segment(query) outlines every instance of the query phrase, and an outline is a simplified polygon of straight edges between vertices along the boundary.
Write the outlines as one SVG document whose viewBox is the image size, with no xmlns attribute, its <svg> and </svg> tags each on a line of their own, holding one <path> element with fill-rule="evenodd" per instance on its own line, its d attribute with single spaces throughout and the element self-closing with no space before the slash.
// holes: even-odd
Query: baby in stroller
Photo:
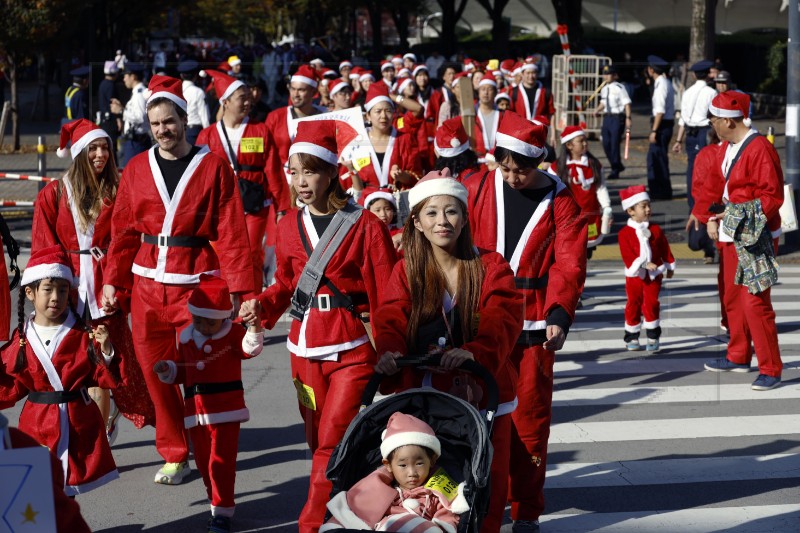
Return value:
<svg viewBox="0 0 800 533">
<path fill-rule="evenodd" d="M 395 412 L 389 419 L 380 447 L 383 464 L 348 490 L 339 493 L 326 505 L 333 517 L 319 529 L 320 533 L 341 529 L 353 529 L 383 531 L 439 531 L 447 533 L 456 533 L 460 514 L 469 511 L 469 506 L 462 493 L 463 484 L 455 486 L 442 471 L 434 471 L 435 462 L 441 454 L 440 443 L 433 430 L 428 424 L 411 415 Z"/>
</svg>

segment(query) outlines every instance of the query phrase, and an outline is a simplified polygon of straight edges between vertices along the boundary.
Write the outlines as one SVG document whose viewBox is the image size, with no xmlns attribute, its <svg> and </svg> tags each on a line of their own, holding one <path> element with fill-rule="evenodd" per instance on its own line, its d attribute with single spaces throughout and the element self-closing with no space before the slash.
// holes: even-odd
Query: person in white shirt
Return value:
<svg viewBox="0 0 800 533">
<path fill-rule="evenodd" d="M 180 63 L 177 68 L 182 82 L 182 86 L 183 94 L 187 104 L 188 125 L 186 131 L 186 138 L 189 143 L 194 145 L 200 132 L 210 125 L 209 113 L 205 98 L 205 92 L 193 83 L 198 73 L 199 66 L 197 62 L 193 60 L 187 60 Z"/>
<path fill-rule="evenodd" d="M 618 71 L 614 65 L 605 65 L 602 71 L 603 79 L 606 84 L 600 92 L 600 101 L 598 106 L 595 110 L 595 114 L 603 113 L 602 132 L 602 145 L 610 164 L 610 172 L 606 179 L 616 179 L 625 169 L 621 159 L 620 146 L 625 131 L 629 131 L 631 126 L 631 100 L 625 88 L 618 80 Z"/>
<path fill-rule="evenodd" d="M 651 131 L 649 137 L 649 148 L 647 156 L 648 189 L 651 199 L 658 200 L 672 200 L 672 188 L 670 178 L 668 152 L 674 126 L 674 89 L 665 73 L 669 65 L 665 60 L 657 56 L 651 55 L 648 59 L 648 74 L 653 80 Z"/>
<path fill-rule="evenodd" d="M 153 144 L 150 135 L 150 130 L 146 112 L 146 99 L 144 95 L 146 88 L 143 82 L 144 65 L 137 63 L 128 62 L 123 77 L 123 81 L 126 87 L 132 91 L 131 97 L 124 107 L 118 99 L 112 98 L 110 103 L 112 114 L 122 114 L 123 120 L 123 132 L 122 136 L 124 140 L 122 154 L 119 167 L 123 168 L 132 157 L 149 149 Z"/>
<path fill-rule="evenodd" d="M 432 79 L 439 79 L 439 70 L 444 63 L 445 62 L 445 58 L 439 54 L 438 50 L 434 50 L 431 56 L 426 59 L 425 65 L 428 69 L 429 74 Z"/>
<path fill-rule="evenodd" d="M 694 72 L 697 81 L 690 87 L 684 91 L 681 104 L 681 114 L 677 136 L 672 148 L 673 153 L 680 153 L 682 143 L 685 138 L 685 147 L 688 160 L 686 175 L 687 191 L 687 198 L 690 210 L 693 208 L 694 202 L 691 192 L 694 161 L 700 149 L 706 146 L 708 133 L 711 128 L 708 117 L 709 105 L 718 92 L 711 86 L 710 69 L 715 65 L 709 60 L 702 60 L 692 65 L 689 70 Z"/>
</svg>

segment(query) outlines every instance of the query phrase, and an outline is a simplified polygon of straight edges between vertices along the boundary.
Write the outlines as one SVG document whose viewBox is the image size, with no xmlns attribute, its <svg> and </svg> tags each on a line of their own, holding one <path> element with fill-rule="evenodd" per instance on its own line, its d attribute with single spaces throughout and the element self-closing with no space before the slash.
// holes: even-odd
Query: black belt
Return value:
<svg viewBox="0 0 800 533">
<path fill-rule="evenodd" d="M 240 171 L 262 172 L 264 172 L 264 167 L 262 166 L 250 165 L 240 165 L 239 168 Z"/>
<path fill-rule="evenodd" d="M 84 255 L 90 255 L 98 260 L 102 259 L 105 255 L 108 249 L 106 248 L 93 247 L 89 249 L 75 250 L 71 250 L 67 252 L 71 254 Z"/>
<path fill-rule="evenodd" d="M 688 127 L 686 135 L 689 136 L 689 135 L 694 136 L 699 135 L 700 131 L 710 129 L 711 125 L 707 126 Z"/>
<path fill-rule="evenodd" d="M 356 295 L 351 297 L 342 293 L 337 294 L 317 294 L 312 300 L 310 307 L 319 309 L 325 311 L 336 308 L 343 308 L 352 311 L 359 305 L 367 305 L 368 301 L 365 295 Z"/>
<path fill-rule="evenodd" d="M 49 392 L 33 391 L 29 392 L 27 400 L 32 403 L 50 405 L 66 403 L 79 400 L 83 400 L 87 405 L 92 401 L 88 394 L 88 390 L 84 387 L 76 391 L 47 391 Z"/>
<path fill-rule="evenodd" d="M 545 274 L 545 276 L 537 278 L 527 278 L 515 277 L 515 284 L 517 289 L 538 289 L 545 288 L 548 282 L 549 276 Z"/>
<path fill-rule="evenodd" d="M 199 383 L 189 386 L 184 386 L 184 397 L 189 398 L 193 397 L 197 394 L 202 395 L 212 394 L 235 391 L 243 390 L 243 384 L 241 380 L 235 381 L 211 383 Z"/>
<path fill-rule="evenodd" d="M 186 127 L 188 128 L 202 128 L 202 125 L 200 124 L 191 124 Z"/>
<path fill-rule="evenodd" d="M 536 345 L 540 345 L 547 341 L 546 330 L 535 330 L 531 331 L 527 330 L 523 330 L 521 334 L 516 343 L 518 345 L 523 345 L 527 346 Z"/>
<path fill-rule="evenodd" d="M 160 247 L 166 246 L 169 247 L 180 247 L 199 248 L 204 247 L 209 244 L 209 240 L 205 238 L 192 236 L 182 236 L 152 235 L 142 234 L 143 242 L 156 245 Z"/>
</svg>

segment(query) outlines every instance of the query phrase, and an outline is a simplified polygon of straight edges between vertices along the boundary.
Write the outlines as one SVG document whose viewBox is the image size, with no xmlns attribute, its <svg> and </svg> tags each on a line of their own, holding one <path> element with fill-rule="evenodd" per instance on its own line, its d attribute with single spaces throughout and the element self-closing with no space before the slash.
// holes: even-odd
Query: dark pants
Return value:
<svg viewBox="0 0 800 533">
<path fill-rule="evenodd" d="M 610 165 L 611 172 L 608 177 L 612 179 L 618 177 L 621 172 L 625 170 L 621 160 L 620 147 L 623 138 L 625 127 L 625 113 L 619 114 L 606 114 L 603 119 L 601 135 L 603 148 Z"/>
<path fill-rule="evenodd" d="M 147 151 L 152 145 L 152 144 L 149 140 L 145 142 L 138 140 L 134 140 L 126 139 L 123 144 L 123 152 L 120 163 L 120 167 L 123 168 L 132 158 L 140 153 Z"/>
<path fill-rule="evenodd" d="M 694 162 L 698 153 L 707 143 L 707 135 L 710 127 L 700 127 L 696 128 L 687 128 L 685 143 L 686 152 L 688 159 L 686 175 L 687 191 L 687 196 L 690 212 L 694 205 L 694 199 L 692 195 L 692 179 Z"/>
<path fill-rule="evenodd" d="M 668 158 L 669 144 L 672 136 L 674 124 L 674 120 L 662 120 L 656 132 L 656 142 L 650 144 L 647 156 L 648 187 L 651 198 L 657 200 L 668 200 L 672 198 L 672 188 L 670 179 L 669 162 Z"/>
<path fill-rule="evenodd" d="M 195 145 L 197 138 L 199 134 L 202 130 L 202 126 L 198 125 L 191 125 L 187 127 L 185 135 L 187 140 L 191 145 Z"/>
</svg>

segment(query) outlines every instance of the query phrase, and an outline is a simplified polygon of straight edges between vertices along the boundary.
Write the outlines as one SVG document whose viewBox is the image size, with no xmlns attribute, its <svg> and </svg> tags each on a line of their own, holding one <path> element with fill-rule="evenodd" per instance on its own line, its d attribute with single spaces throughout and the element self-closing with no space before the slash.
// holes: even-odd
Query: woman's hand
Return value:
<svg viewBox="0 0 800 533">
<path fill-rule="evenodd" d="M 403 355 L 399 352 L 385 352 L 380 358 L 374 368 L 375 372 L 385 375 L 392 375 L 398 372 L 398 368 L 395 360 L 403 357 Z"/>
<path fill-rule="evenodd" d="M 402 236 L 403 236 L 402 232 L 396 234 L 392 236 L 392 239 L 393 245 L 396 251 L 402 251 Z"/>
<path fill-rule="evenodd" d="M 467 360 L 474 360 L 474 355 L 469 351 L 459 348 L 454 348 L 442 354 L 441 359 L 440 367 L 447 370 L 452 370 L 459 367 Z"/>
<path fill-rule="evenodd" d="M 94 328 L 93 329 L 93 334 L 96 341 L 100 346 L 101 350 L 104 354 L 110 354 L 112 350 L 112 345 L 110 341 L 108 329 L 105 325 L 101 324 Z"/>
<path fill-rule="evenodd" d="M 242 303 L 239 309 L 239 316 L 243 323 L 250 325 L 261 320 L 261 306 L 258 300 L 252 299 Z"/>
<path fill-rule="evenodd" d="M 562 348 L 566 339 L 566 335 L 564 331 L 560 326 L 554 325 L 548 325 L 546 328 L 546 336 L 547 340 L 542 345 L 545 350 L 552 351 L 557 351 Z"/>
<path fill-rule="evenodd" d="M 105 314 L 112 314 L 117 311 L 118 305 L 116 295 L 116 288 L 112 285 L 103 285 L 103 294 L 101 302 L 102 308 Z"/>
</svg>

